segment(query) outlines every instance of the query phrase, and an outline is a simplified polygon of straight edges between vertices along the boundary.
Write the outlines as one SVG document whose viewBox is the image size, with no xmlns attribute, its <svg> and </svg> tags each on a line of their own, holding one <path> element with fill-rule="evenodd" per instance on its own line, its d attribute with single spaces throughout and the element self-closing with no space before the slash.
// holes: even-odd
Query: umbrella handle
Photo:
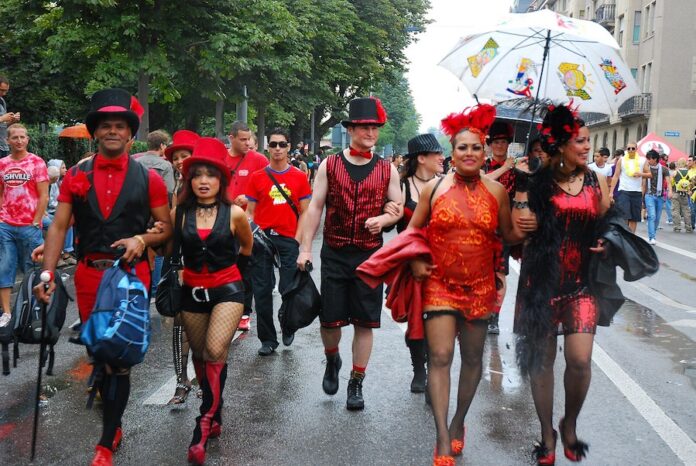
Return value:
<svg viewBox="0 0 696 466">
<path fill-rule="evenodd" d="M 536 95 L 532 109 L 532 113 L 528 130 L 525 147 L 525 155 L 529 155 L 530 145 L 530 139 L 532 130 L 534 123 L 534 118 L 536 114 L 537 106 L 539 99 L 540 90 L 542 85 L 545 67 L 550 47 L 551 35 L 551 30 L 549 29 L 546 36 L 541 70 L 539 76 L 539 83 L 538 83 Z"/>
<path fill-rule="evenodd" d="M 45 335 L 46 331 L 47 309 L 47 304 L 41 301 L 40 307 L 41 313 L 41 330 L 40 345 L 36 391 L 34 411 L 34 415 L 31 446 L 31 460 L 33 463 L 35 455 L 37 434 L 39 409 L 41 390 L 43 363 L 44 361 L 44 353 L 46 349 Z M 43 284 L 45 291 L 49 287 L 48 283 L 53 279 L 51 272 L 42 272 L 40 278 Z"/>
</svg>

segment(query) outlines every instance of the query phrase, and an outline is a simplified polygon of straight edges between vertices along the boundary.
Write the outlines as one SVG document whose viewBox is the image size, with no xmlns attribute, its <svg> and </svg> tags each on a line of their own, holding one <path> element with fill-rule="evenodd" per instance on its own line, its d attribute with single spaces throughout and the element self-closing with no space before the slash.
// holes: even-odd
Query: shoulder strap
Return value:
<svg viewBox="0 0 696 466">
<path fill-rule="evenodd" d="M 175 217 L 174 233 L 173 244 L 173 250 L 170 259 L 170 265 L 179 266 L 181 265 L 181 240 L 183 228 L 183 224 L 184 210 L 183 206 L 177 206 Z"/>
<path fill-rule="evenodd" d="M 234 177 L 239 167 L 243 161 L 247 154 L 246 153 L 240 157 L 240 159 L 236 165 L 230 172 L 230 176 L 233 177 Z"/>
<path fill-rule="evenodd" d="M 444 180 L 445 176 L 441 176 L 438 180 L 434 186 L 429 199 L 429 209 L 432 210 L 432 205 L 433 199 L 438 188 L 442 181 Z"/>
<path fill-rule="evenodd" d="M 266 166 L 265 171 L 268 176 L 272 181 L 280 193 L 289 205 L 295 214 L 296 218 L 299 218 L 300 214 L 297 208 L 293 202 L 286 193 L 284 189 L 280 185 L 276 179 L 271 172 L 270 168 Z"/>
</svg>

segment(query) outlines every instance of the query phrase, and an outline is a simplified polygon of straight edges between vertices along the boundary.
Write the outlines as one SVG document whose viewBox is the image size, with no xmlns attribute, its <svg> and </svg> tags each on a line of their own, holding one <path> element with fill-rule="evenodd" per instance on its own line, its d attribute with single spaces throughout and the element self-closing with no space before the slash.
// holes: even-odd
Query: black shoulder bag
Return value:
<svg viewBox="0 0 696 466">
<path fill-rule="evenodd" d="M 183 226 L 184 207 L 179 206 L 176 212 L 174 230 L 173 250 L 168 262 L 166 260 L 163 265 L 162 276 L 157 286 L 155 301 L 155 305 L 158 312 L 165 317 L 174 317 L 181 311 L 181 285 L 179 281 L 179 272 L 182 268 L 181 261 L 181 237 Z"/>
<path fill-rule="evenodd" d="M 286 193 L 284 189 L 280 185 L 276 179 L 272 174 L 270 168 L 266 167 L 265 171 L 276 187 L 280 193 L 289 205 L 295 214 L 296 218 L 299 218 L 300 214 L 298 209 L 296 206 Z"/>
</svg>

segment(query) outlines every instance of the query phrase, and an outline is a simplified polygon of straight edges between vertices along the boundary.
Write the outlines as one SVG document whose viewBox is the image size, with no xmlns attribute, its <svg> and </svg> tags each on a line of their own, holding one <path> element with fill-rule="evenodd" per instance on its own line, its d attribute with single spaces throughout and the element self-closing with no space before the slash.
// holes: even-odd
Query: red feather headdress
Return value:
<svg viewBox="0 0 696 466">
<path fill-rule="evenodd" d="M 496 116 L 496 109 L 492 105 L 486 104 L 480 104 L 475 106 L 465 108 L 461 113 L 453 113 L 441 120 L 442 131 L 452 139 L 464 129 L 472 130 L 480 136 L 482 144 L 485 140 L 485 137 Z"/>
</svg>

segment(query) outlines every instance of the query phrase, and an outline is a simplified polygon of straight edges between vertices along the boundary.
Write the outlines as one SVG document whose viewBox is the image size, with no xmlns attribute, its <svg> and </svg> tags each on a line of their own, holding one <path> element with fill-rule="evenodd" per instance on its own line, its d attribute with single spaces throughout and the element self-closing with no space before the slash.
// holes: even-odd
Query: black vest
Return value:
<svg viewBox="0 0 696 466">
<path fill-rule="evenodd" d="M 201 240 L 196 227 L 196 206 L 188 207 L 185 213 L 185 218 L 182 233 L 182 252 L 185 268 L 200 272 L 205 263 L 209 272 L 215 272 L 236 264 L 239 246 L 235 237 L 230 230 L 230 218 L 231 206 L 220 202 L 218 212 L 213 228 L 206 240 Z"/>
<path fill-rule="evenodd" d="M 94 163 L 93 159 L 71 169 L 71 175 L 75 176 L 79 171 L 85 171 L 90 183 L 90 188 L 85 199 L 73 196 L 72 210 L 75 220 L 76 242 L 76 250 L 78 258 L 82 258 L 88 254 L 96 253 L 117 254 L 109 245 L 118 240 L 145 233 L 151 214 L 149 200 L 149 177 L 148 170 L 138 162 L 129 159 L 126 176 L 113 210 L 107 219 L 102 216 L 94 186 L 93 173 Z"/>
</svg>

